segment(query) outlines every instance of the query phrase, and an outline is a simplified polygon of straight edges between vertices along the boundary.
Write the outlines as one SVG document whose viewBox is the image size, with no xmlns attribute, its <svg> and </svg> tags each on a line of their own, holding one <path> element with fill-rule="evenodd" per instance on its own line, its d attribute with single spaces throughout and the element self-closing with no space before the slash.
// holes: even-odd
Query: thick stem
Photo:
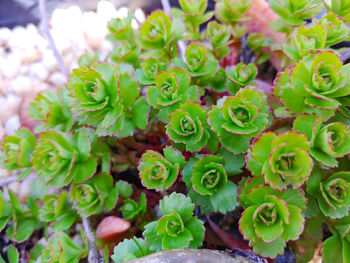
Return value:
<svg viewBox="0 0 350 263">
<path fill-rule="evenodd" d="M 14 175 L 12 176 L 1 178 L 0 179 L 0 187 L 6 186 L 7 184 L 17 181 L 18 175 Z"/>
<path fill-rule="evenodd" d="M 100 261 L 100 259 L 98 251 L 95 245 L 95 237 L 91 230 L 89 218 L 85 216 L 81 216 L 84 232 L 86 236 L 88 243 L 89 248 L 88 261 L 90 263 L 99 263 Z"/>
<path fill-rule="evenodd" d="M 67 77 L 68 77 L 68 71 L 64 64 L 63 60 L 56 46 L 51 34 L 48 22 L 47 11 L 47 4 L 46 0 L 39 0 L 39 7 L 41 19 L 41 23 L 44 31 L 46 35 L 56 60 L 61 72 Z"/>
</svg>

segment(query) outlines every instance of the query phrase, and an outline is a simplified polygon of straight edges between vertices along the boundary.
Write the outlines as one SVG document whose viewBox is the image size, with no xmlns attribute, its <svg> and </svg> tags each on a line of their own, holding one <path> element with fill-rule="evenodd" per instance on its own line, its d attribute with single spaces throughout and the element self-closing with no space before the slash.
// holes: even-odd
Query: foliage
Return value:
<svg viewBox="0 0 350 263">
<path fill-rule="evenodd" d="M 149 189 L 158 189 L 165 190 L 169 188 L 175 181 L 180 171 L 183 167 L 185 163 L 185 160 L 181 153 L 172 147 L 167 147 L 163 148 L 164 156 L 157 152 L 150 150 L 143 154 L 140 161 L 138 168 L 140 172 L 140 177 L 143 185 Z"/>
<path fill-rule="evenodd" d="M 157 251 L 164 249 L 191 248 L 196 248 L 201 246 L 204 236 L 204 226 L 203 222 L 193 215 L 194 205 L 189 197 L 187 197 L 182 194 L 172 193 L 172 194 L 162 199 L 159 205 L 161 211 L 163 215 L 159 220 L 148 223 L 145 227 L 143 234 L 151 249 Z"/>
<path fill-rule="evenodd" d="M 241 191 L 241 204 L 245 209 L 241 216 L 239 224 L 239 228 L 245 239 L 248 239 L 255 252 L 261 255 L 269 257 L 274 257 L 278 254 L 282 254 L 286 241 L 297 239 L 303 231 L 304 218 L 302 212 L 305 208 L 306 200 L 301 191 L 289 189 L 283 192 L 275 190 L 268 186 L 260 185 L 256 185 L 255 179 L 246 182 Z"/>
<path fill-rule="evenodd" d="M 48 246 L 44 249 L 42 254 L 39 259 L 43 262 L 68 262 L 77 263 L 82 258 L 86 257 L 88 252 L 87 244 L 82 245 L 76 243 L 70 239 L 67 235 L 62 232 L 58 232 L 53 236 L 51 237 L 48 243 Z"/>
<path fill-rule="evenodd" d="M 274 258 L 284 253 L 286 247 L 291 249 L 298 263 L 309 262 L 322 245 L 323 262 L 350 263 L 350 71 L 344 42 L 349 40 L 350 5 L 348 0 L 264 0 L 261 7 L 256 0 L 216 0 L 214 11 L 207 0 L 179 0 L 179 9 L 153 11 L 143 23 L 139 25 L 131 13 L 125 17 L 112 19 L 108 24 L 108 39 L 114 47 L 102 61 L 98 54 L 87 53 L 78 60 L 79 67 L 71 71 L 66 87 L 40 93 L 29 106 L 28 113 L 33 122 L 3 139 L 0 152 L 0 167 L 11 172 L 13 176 L 1 179 L 0 206 L 0 229 L 10 241 L 1 254 L 12 263 L 22 261 L 22 249 L 36 245 L 25 255 L 28 262 L 73 262 L 86 261 L 93 244 L 92 232 L 97 234 L 96 245 L 105 262 L 126 262 L 161 250 L 181 248 L 209 248 L 227 246 L 237 238 L 245 238 L 257 255 Z M 253 15 L 267 17 L 273 11 L 276 15 L 269 28 Z M 28 177 L 18 190 L 16 182 L 6 187 L 6 181 L 17 177 L 21 180 Z M 211 238 L 212 230 L 219 231 L 218 236 L 223 242 Z M 231 235 L 231 231 L 240 230 L 241 236 Z M 86 221 L 90 222 L 91 232 L 86 230 Z M 253 13 L 264 7 L 263 13 Z M 114 255 L 108 257 L 114 246 Z"/>
<path fill-rule="evenodd" d="M 261 133 L 268 126 L 270 117 L 269 116 L 269 110 L 266 103 L 266 97 L 263 93 L 248 87 L 241 90 L 234 97 L 224 97 L 218 101 L 216 106 L 213 106 L 208 115 L 208 121 L 213 131 L 218 134 L 219 139 L 222 145 L 230 151 L 236 154 L 243 153 L 249 148 L 250 142 L 250 138 L 254 137 Z"/>
<path fill-rule="evenodd" d="M 71 189 L 70 194 L 73 201 L 77 202 L 77 209 L 79 213 L 83 215 L 88 216 L 92 214 L 100 213 L 104 209 L 109 210 L 113 209 L 116 203 L 118 195 L 117 187 L 113 187 L 113 177 L 110 175 L 105 173 L 101 173 L 96 175 L 92 178 L 87 181 L 79 183 L 73 183 Z"/>
</svg>

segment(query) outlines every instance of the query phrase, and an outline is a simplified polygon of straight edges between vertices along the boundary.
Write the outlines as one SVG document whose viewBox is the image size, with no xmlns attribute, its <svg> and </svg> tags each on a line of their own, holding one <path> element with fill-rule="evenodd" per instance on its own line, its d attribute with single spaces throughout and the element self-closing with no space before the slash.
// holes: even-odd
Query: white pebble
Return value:
<svg viewBox="0 0 350 263">
<path fill-rule="evenodd" d="M 118 13 L 115 7 L 112 2 L 107 1 L 103 0 L 99 2 L 97 6 L 97 15 L 104 19 L 107 23 L 110 19 L 117 17 Z"/>
<path fill-rule="evenodd" d="M 5 97 L 0 97 L 0 120 L 4 123 L 6 123 L 8 119 L 9 119 L 14 115 L 18 113 L 19 106 L 22 100 L 22 98 L 16 95 L 12 94 L 9 94 Z"/>
<path fill-rule="evenodd" d="M 92 12 L 88 12 L 83 14 L 82 19 L 81 26 L 84 33 L 85 37 L 87 43 L 90 47 L 91 48 L 96 50 L 99 49 L 108 32 L 107 26 L 106 25 L 106 21 L 100 17 L 95 14 L 97 13 Z"/>
<path fill-rule="evenodd" d="M 25 201 L 30 194 L 30 188 L 33 181 L 33 177 L 28 176 L 25 180 L 22 181 L 19 190 L 19 196 L 20 200 Z"/>
<path fill-rule="evenodd" d="M 14 134 L 15 130 L 18 130 L 16 129 L 20 128 L 20 122 L 19 117 L 18 115 L 14 115 L 7 120 L 5 124 L 5 131 L 7 135 L 11 135 Z"/>
<path fill-rule="evenodd" d="M 32 76 L 34 76 L 39 78 L 40 80 L 45 81 L 48 77 L 49 73 L 46 67 L 41 63 L 36 63 L 34 64 L 33 64 L 30 70 L 31 77 Z"/>
<path fill-rule="evenodd" d="M 43 56 L 42 63 L 46 68 L 50 72 L 58 68 L 57 63 L 57 61 L 52 51 L 52 50 L 45 49 L 42 56 Z"/>
<path fill-rule="evenodd" d="M 53 85 L 59 87 L 65 85 L 67 80 L 66 81 L 66 77 L 60 72 L 56 72 L 52 74 L 51 75 L 49 78 L 49 82 Z"/>
<path fill-rule="evenodd" d="M 0 126 L 0 143 L 5 137 L 5 130 L 3 126 Z M 2 175 L 2 170 L 4 169 L 0 169 L 0 178 Z"/>
<path fill-rule="evenodd" d="M 8 189 L 12 191 L 16 196 L 19 194 L 20 187 L 20 183 L 19 181 L 15 181 L 13 182 L 8 184 Z"/>
<path fill-rule="evenodd" d="M 134 13 L 135 18 L 140 22 L 142 23 L 145 22 L 146 18 L 146 17 L 142 9 L 140 8 L 136 8 L 135 12 Z"/>
<path fill-rule="evenodd" d="M 20 64 L 21 58 L 17 55 L 13 54 L 9 56 L 8 57 L 8 58 L 2 61 L 0 66 L 0 70 L 2 71 L 4 77 L 11 79 L 15 77 L 18 73 L 20 66 L 21 62 Z"/>
<path fill-rule="evenodd" d="M 5 169 L 1 168 L 0 169 L 0 178 L 3 178 L 11 176 L 11 172 Z"/>
<path fill-rule="evenodd" d="M 23 95 L 30 92 L 31 90 L 32 84 L 32 80 L 30 77 L 26 76 L 19 76 L 13 80 L 11 84 L 12 88 L 13 91 L 17 94 L 22 96 Z"/>
</svg>

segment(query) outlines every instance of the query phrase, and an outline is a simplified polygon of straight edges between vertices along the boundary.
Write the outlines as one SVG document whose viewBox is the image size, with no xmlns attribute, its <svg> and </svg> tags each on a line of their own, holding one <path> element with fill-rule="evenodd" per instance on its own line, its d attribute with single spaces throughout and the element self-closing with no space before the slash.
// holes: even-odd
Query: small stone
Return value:
<svg viewBox="0 0 350 263">
<path fill-rule="evenodd" d="M 134 13 L 135 18 L 141 23 L 145 22 L 146 18 L 145 14 L 141 8 L 136 8 L 135 12 Z"/>
<path fill-rule="evenodd" d="M 20 185 L 21 185 L 19 181 L 15 181 L 8 184 L 8 189 L 12 191 L 16 196 L 19 194 L 20 189 Z"/>
<path fill-rule="evenodd" d="M 3 44 L 7 43 L 10 38 L 12 33 L 10 29 L 5 27 L 1 28 L 0 29 L 0 45 L 5 45 Z"/>
<path fill-rule="evenodd" d="M 21 58 L 17 55 L 13 54 L 14 55 L 11 55 L 6 59 L 1 62 L 0 70 L 2 71 L 4 77 L 11 79 L 17 76 L 20 66 L 21 62 Z"/>
<path fill-rule="evenodd" d="M 0 126 L 0 143 L 5 137 L 5 130 L 3 126 Z M 1 169 L 0 171 L 0 177 L 1 175 Z"/>
<path fill-rule="evenodd" d="M 49 78 L 49 82 L 53 85 L 57 87 L 63 86 L 65 85 L 67 80 L 64 74 L 63 74 L 59 72 L 56 72 L 52 74 L 51 75 Z"/>
<path fill-rule="evenodd" d="M 3 178 L 11 176 L 11 172 L 5 169 L 1 168 L 0 169 L 0 178 Z"/>
<path fill-rule="evenodd" d="M 25 28 L 21 26 L 16 26 L 12 31 L 12 33 L 10 39 L 8 40 L 8 44 L 11 49 L 17 48 L 21 48 L 25 49 L 30 43 L 30 39 L 28 39 L 28 35 Z"/>
<path fill-rule="evenodd" d="M 25 201 L 30 194 L 30 190 L 32 182 L 33 182 L 33 178 L 28 177 L 22 181 L 20 187 L 19 192 L 19 196 L 20 200 Z"/>
<path fill-rule="evenodd" d="M 20 122 L 19 117 L 18 115 L 14 115 L 6 121 L 5 126 L 5 131 L 7 135 L 13 135 L 15 131 L 19 128 L 20 128 Z"/>
<path fill-rule="evenodd" d="M 50 72 L 58 68 L 57 63 L 57 61 L 52 51 L 52 50 L 45 49 L 43 52 L 42 59 L 42 63 L 46 68 L 49 72 Z"/>
<path fill-rule="evenodd" d="M 31 76 L 35 76 L 39 78 L 40 80 L 45 81 L 48 77 L 49 73 L 48 71 L 42 63 L 36 63 L 34 64 L 33 64 L 30 70 L 30 72 Z"/>
<path fill-rule="evenodd" d="M 4 97 L 0 97 L 0 110 L 1 114 L 0 115 L 0 120 L 3 122 L 1 123 L 6 123 L 7 120 L 14 115 L 18 113 L 18 111 L 22 98 L 18 96 L 13 94 L 9 94 L 8 96 Z"/>
<path fill-rule="evenodd" d="M 99 49 L 108 32 L 108 30 L 106 26 L 106 22 L 100 17 L 95 14 L 97 13 L 92 12 L 88 12 L 83 14 L 82 19 L 81 26 L 84 33 L 87 44 L 93 49 L 95 50 Z"/>
<path fill-rule="evenodd" d="M 121 218 L 113 216 L 108 216 L 101 221 L 97 227 L 96 234 L 96 238 L 98 238 L 102 239 L 107 242 L 113 240 L 119 236 L 130 228 L 131 224 L 130 222 Z"/>
<path fill-rule="evenodd" d="M 25 94 L 30 92 L 31 91 L 32 83 L 32 79 L 27 76 L 19 76 L 13 80 L 11 85 L 14 92 L 19 95 L 22 96 Z"/>
<path fill-rule="evenodd" d="M 33 47 L 32 48 L 28 48 L 22 51 L 21 62 L 23 64 L 28 63 L 32 63 L 37 61 L 40 60 L 41 56 L 41 54 L 39 50 L 37 48 Z"/>
</svg>

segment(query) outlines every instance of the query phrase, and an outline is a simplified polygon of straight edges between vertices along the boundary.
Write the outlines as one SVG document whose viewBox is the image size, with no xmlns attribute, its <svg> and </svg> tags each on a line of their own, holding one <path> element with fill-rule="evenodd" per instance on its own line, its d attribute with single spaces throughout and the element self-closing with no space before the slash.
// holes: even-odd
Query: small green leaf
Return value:
<svg viewBox="0 0 350 263">
<path fill-rule="evenodd" d="M 9 262 L 10 263 L 18 263 L 19 261 L 19 253 L 15 247 L 13 246 L 9 246 L 7 250 L 7 254 Z"/>
<path fill-rule="evenodd" d="M 121 263 L 145 256 L 152 253 L 147 244 L 143 239 L 133 237 L 135 238 L 130 239 L 126 239 L 118 244 L 118 245 L 114 247 L 114 253 L 111 257 L 112 260 L 116 263 Z"/>
<path fill-rule="evenodd" d="M 119 195 L 124 198 L 128 198 L 132 195 L 133 191 L 132 186 L 128 183 L 126 181 L 120 180 L 116 183 L 116 186 L 115 186 L 117 190 Z"/>
</svg>

